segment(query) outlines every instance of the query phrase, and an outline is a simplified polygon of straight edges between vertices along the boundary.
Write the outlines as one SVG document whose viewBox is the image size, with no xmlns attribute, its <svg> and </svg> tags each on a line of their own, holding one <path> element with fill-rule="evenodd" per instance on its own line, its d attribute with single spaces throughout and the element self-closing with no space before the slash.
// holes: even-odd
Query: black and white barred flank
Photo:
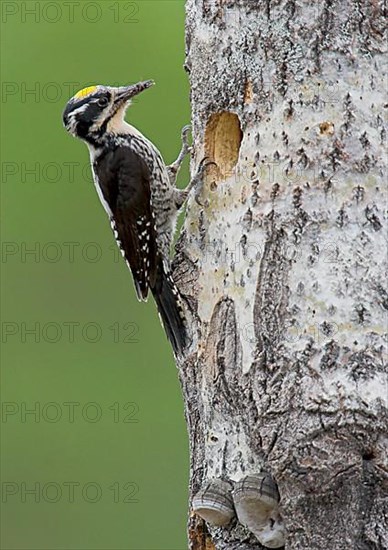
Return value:
<svg viewBox="0 0 388 550">
<path fill-rule="evenodd" d="M 107 210 L 111 220 L 111 225 L 121 251 L 132 273 L 138 300 L 146 301 L 150 289 L 154 297 L 164 328 L 176 354 L 181 354 L 186 344 L 186 332 L 180 294 L 170 275 L 168 262 L 160 249 L 158 233 L 164 235 L 157 226 L 152 206 L 150 183 L 150 171 L 147 161 L 132 150 L 127 142 L 126 146 L 121 145 L 114 149 L 103 150 L 93 164 L 94 174 Z M 162 247 L 169 246 L 168 237 Z"/>
</svg>

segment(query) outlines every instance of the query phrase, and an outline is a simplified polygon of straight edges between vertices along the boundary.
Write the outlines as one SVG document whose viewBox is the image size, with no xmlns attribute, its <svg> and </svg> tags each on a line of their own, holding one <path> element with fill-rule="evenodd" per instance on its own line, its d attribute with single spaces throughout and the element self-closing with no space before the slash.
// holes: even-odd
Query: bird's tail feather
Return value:
<svg viewBox="0 0 388 550">
<path fill-rule="evenodd" d="M 155 283 L 151 289 L 167 336 L 170 341 L 174 351 L 175 355 L 181 355 L 187 344 L 187 333 L 183 310 L 181 304 L 182 299 L 177 288 L 174 283 L 170 274 L 165 272 L 162 262 L 160 261 L 158 267 Z"/>
</svg>

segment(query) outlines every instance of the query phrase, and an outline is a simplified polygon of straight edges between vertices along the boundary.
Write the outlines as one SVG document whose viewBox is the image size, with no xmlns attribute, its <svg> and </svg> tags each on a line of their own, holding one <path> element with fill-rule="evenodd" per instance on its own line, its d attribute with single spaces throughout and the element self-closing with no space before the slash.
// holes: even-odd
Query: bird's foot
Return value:
<svg viewBox="0 0 388 550">
<path fill-rule="evenodd" d="M 171 184 L 175 186 L 176 179 L 185 157 L 192 152 L 192 147 L 189 143 L 189 137 L 191 130 L 191 125 L 187 125 L 182 128 L 181 134 L 181 140 L 182 144 L 180 152 L 176 161 L 167 167 L 170 179 Z"/>
<path fill-rule="evenodd" d="M 199 164 L 196 172 L 194 176 L 187 189 L 188 194 L 194 187 L 195 191 L 194 198 L 198 205 L 205 206 L 201 203 L 200 199 L 203 189 L 204 179 L 207 168 L 212 165 L 217 166 L 215 162 L 208 157 L 204 157 Z"/>
</svg>

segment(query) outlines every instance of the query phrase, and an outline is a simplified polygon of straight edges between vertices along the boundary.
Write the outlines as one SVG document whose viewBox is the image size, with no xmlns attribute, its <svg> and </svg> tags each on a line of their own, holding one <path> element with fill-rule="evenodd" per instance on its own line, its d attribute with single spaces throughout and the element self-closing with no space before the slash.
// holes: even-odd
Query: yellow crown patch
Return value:
<svg viewBox="0 0 388 550">
<path fill-rule="evenodd" d="M 97 90 L 98 86 L 94 85 L 95 86 L 91 86 L 84 88 L 76 93 L 74 97 L 76 99 L 84 98 L 85 97 L 91 94 Z"/>
</svg>

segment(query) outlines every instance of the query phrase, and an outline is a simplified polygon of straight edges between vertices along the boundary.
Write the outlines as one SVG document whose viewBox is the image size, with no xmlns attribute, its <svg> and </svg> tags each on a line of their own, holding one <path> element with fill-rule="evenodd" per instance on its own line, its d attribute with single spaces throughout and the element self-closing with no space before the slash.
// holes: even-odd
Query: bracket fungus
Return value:
<svg viewBox="0 0 388 550">
<path fill-rule="evenodd" d="M 230 523 L 231 519 L 235 516 L 235 512 L 231 493 L 232 487 L 231 483 L 219 479 L 215 479 L 207 482 L 194 497 L 192 503 L 194 512 L 211 525 L 216 526 L 225 526 Z"/>
<path fill-rule="evenodd" d="M 239 522 L 251 531 L 256 537 L 262 545 L 268 548 L 279 548 L 285 545 L 285 530 L 278 511 L 278 505 L 280 498 L 277 486 L 272 477 L 267 473 L 255 475 L 251 475 L 244 478 L 235 484 L 232 494 L 237 515 Z"/>
</svg>

